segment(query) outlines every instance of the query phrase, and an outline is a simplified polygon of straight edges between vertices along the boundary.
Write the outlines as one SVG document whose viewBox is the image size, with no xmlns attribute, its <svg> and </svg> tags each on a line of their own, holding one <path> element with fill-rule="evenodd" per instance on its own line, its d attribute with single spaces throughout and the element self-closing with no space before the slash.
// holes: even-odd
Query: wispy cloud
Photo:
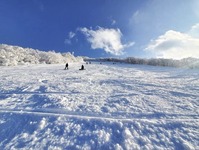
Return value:
<svg viewBox="0 0 199 150">
<path fill-rule="evenodd" d="M 123 54 L 123 50 L 126 48 L 134 45 L 134 42 L 132 42 L 128 44 L 122 44 L 121 40 L 122 34 L 120 30 L 121 29 L 115 29 L 111 28 L 111 29 L 99 27 L 98 28 L 97 30 L 94 30 L 86 28 L 79 28 L 79 32 L 80 31 L 86 36 L 87 40 L 91 45 L 91 48 L 94 49 L 103 49 L 108 53 L 115 55 L 119 55 Z"/>
<path fill-rule="evenodd" d="M 112 19 L 111 21 L 111 25 L 115 25 L 116 24 L 116 20 Z"/>
<path fill-rule="evenodd" d="M 69 35 L 68 35 L 71 40 L 76 34 L 73 32 L 69 32 Z"/>
<path fill-rule="evenodd" d="M 134 21 L 132 22 L 138 23 L 140 19 L 140 13 L 137 9 L 137 11 L 133 13 L 132 18 L 131 16 L 130 21 Z"/>
<path fill-rule="evenodd" d="M 197 0 L 193 0 L 193 9 L 196 15 L 199 17 L 199 8 L 198 10 L 199 6 L 199 1 Z"/>
<path fill-rule="evenodd" d="M 192 27 L 188 34 L 194 37 L 199 38 L 199 23 L 193 26 Z"/>
<path fill-rule="evenodd" d="M 188 57 L 195 57 L 199 58 L 199 38 L 196 36 L 192 36 L 195 35 L 199 35 L 198 32 L 199 27 L 198 24 L 192 27 L 189 32 L 185 33 L 183 33 L 171 30 L 167 31 L 165 34 L 160 36 L 156 39 L 151 41 L 145 50 L 153 52 L 157 58 L 158 57 L 167 58 L 180 59 Z"/>
<path fill-rule="evenodd" d="M 65 44 L 71 44 L 71 40 L 75 37 L 76 34 L 75 33 L 71 31 L 72 32 L 69 32 L 67 37 L 64 41 Z"/>
</svg>

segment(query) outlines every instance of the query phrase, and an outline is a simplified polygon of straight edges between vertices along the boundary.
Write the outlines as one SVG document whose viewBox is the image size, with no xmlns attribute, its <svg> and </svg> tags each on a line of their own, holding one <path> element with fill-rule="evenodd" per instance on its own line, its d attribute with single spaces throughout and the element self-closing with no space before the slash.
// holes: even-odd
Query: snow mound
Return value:
<svg viewBox="0 0 199 150">
<path fill-rule="evenodd" d="M 53 51 L 46 52 L 37 50 L 30 48 L 24 48 L 17 46 L 12 46 L 4 44 L 0 44 L 0 66 L 12 66 L 30 64 L 57 64 L 69 62 L 83 62 L 83 58 L 81 57 L 76 57 L 69 52 L 65 53 L 57 53 Z"/>
</svg>

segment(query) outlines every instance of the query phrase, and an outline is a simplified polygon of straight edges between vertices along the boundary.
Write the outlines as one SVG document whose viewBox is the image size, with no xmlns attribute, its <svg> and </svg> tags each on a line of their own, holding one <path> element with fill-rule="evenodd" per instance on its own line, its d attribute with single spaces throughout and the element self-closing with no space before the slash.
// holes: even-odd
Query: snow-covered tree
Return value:
<svg viewBox="0 0 199 150">
<path fill-rule="evenodd" d="M 194 68 L 199 68 L 199 59 L 195 58 L 186 58 L 179 60 L 170 59 L 156 58 L 146 59 L 131 57 L 127 57 L 129 58 L 118 59 L 120 58 L 105 58 L 95 59 L 98 61 L 106 61 L 117 62 L 121 62 L 133 64 L 152 65 L 155 66 L 164 66 L 177 67 Z M 94 59 L 85 58 L 85 60 L 89 60 L 94 61 Z"/>
<path fill-rule="evenodd" d="M 80 57 L 76 57 L 70 53 L 66 53 L 60 54 L 62 53 L 57 53 L 53 51 L 46 52 L 33 49 L 29 48 L 24 48 L 17 46 L 13 46 L 4 44 L 0 44 L 0 66 L 11 66 L 15 65 L 34 64 L 39 64 L 43 63 L 48 64 L 53 64 L 71 62 L 82 62 L 84 58 Z"/>
</svg>

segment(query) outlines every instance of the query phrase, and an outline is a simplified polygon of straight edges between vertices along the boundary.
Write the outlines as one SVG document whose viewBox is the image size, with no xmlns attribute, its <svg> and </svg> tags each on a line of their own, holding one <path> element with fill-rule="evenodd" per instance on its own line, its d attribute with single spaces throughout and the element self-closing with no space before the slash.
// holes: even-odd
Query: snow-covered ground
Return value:
<svg viewBox="0 0 199 150">
<path fill-rule="evenodd" d="M 0 149 L 95 149 L 114 149 L 118 150 L 135 149 L 181 149 L 199 149 L 199 70 L 195 69 L 184 69 L 165 67 L 158 67 L 139 65 L 117 64 L 113 65 L 112 63 L 106 64 L 93 63 L 85 66 L 86 70 L 80 72 L 81 63 L 69 64 L 69 70 L 64 70 L 64 64 L 48 65 L 40 65 L 0 67 Z"/>
</svg>

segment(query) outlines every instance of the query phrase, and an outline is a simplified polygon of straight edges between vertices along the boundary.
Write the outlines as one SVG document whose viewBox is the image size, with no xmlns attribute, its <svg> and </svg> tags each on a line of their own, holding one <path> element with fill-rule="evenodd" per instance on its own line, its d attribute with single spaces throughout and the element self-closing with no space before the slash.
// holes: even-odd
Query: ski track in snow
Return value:
<svg viewBox="0 0 199 150">
<path fill-rule="evenodd" d="M 81 64 L 74 63 L 69 65 L 69 70 L 64 70 L 64 64 L 60 65 L 40 65 L 1 67 L 0 72 L 0 149 L 37 149 L 119 149 L 199 149 L 199 70 L 195 69 L 188 69 L 165 67 L 159 67 L 139 65 L 118 64 L 106 63 L 101 64 L 97 63 L 93 63 L 85 66 L 86 70 L 79 71 Z"/>
</svg>

